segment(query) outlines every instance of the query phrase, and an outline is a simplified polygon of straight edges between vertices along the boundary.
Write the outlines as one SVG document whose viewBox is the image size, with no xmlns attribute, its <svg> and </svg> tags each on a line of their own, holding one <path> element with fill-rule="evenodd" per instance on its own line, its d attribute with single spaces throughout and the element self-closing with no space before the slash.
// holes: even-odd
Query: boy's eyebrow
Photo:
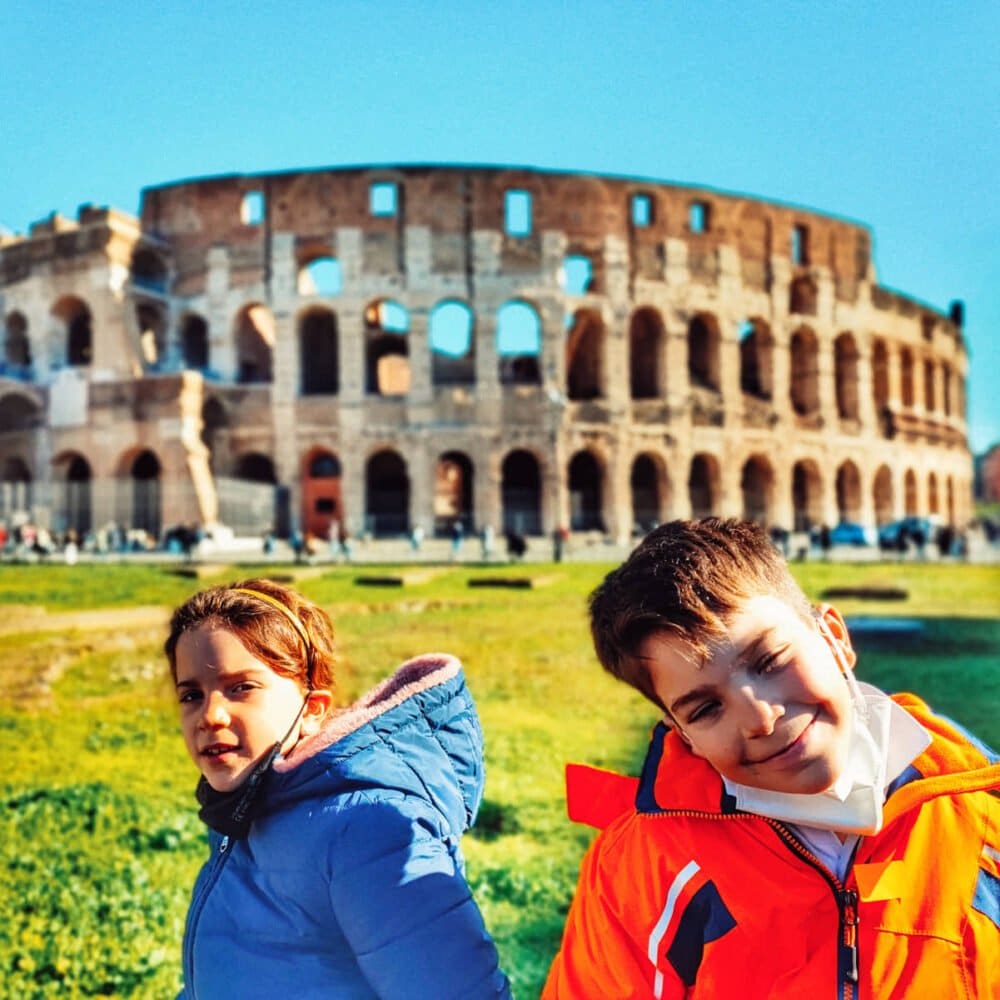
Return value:
<svg viewBox="0 0 1000 1000">
<path fill-rule="evenodd" d="M 680 697 L 669 706 L 669 711 L 671 715 L 676 717 L 678 710 L 686 706 L 690 703 L 699 701 L 703 698 L 707 696 L 715 693 L 714 685 L 707 684 L 700 685 Z"/>
</svg>

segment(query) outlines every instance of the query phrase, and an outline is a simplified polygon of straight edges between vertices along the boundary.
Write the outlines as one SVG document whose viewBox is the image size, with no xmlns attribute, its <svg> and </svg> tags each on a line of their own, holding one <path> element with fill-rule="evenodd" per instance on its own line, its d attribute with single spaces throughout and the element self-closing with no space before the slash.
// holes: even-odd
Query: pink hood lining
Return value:
<svg viewBox="0 0 1000 1000">
<path fill-rule="evenodd" d="M 388 678 L 369 691 L 347 708 L 335 712 L 324 724 L 320 731 L 297 746 L 287 758 L 279 758 L 273 766 L 275 771 L 281 773 L 290 771 L 303 762 L 414 696 L 448 681 L 461 671 L 461 663 L 457 658 L 448 653 L 427 653 L 406 661 Z"/>
</svg>

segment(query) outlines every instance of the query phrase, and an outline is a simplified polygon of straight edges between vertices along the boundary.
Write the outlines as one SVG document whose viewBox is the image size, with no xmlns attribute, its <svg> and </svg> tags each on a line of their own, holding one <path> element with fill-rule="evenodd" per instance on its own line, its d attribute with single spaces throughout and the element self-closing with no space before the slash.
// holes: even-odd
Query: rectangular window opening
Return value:
<svg viewBox="0 0 1000 1000">
<path fill-rule="evenodd" d="M 809 232 L 807 226 L 799 224 L 793 227 L 791 242 L 791 251 L 792 263 L 795 265 L 805 265 L 809 263 Z"/>
<path fill-rule="evenodd" d="M 504 205 L 504 225 L 506 234 L 511 236 L 520 237 L 530 235 L 532 231 L 532 206 L 530 193 L 522 190 L 509 190 L 505 192 Z"/>
<path fill-rule="evenodd" d="M 631 220 L 634 227 L 641 228 L 645 228 L 650 226 L 653 221 L 653 203 L 651 197 L 645 194 L 633 194 L 631 200 Z"/>
<path fill-rule="evenodd" d="M 398 188 L 395 182 L 376 182 L 370 186 L 370 211 L 372 216 L 381 217 L 391 217 L 397 215 L 398 205 Z"/>
<path fill-rule="evenodd" d="M 710 222 L 710 215 L 708 203 L 699 201 L 691 203 L 689 210 L 689 228 L 692 233 L 703 233 L 708 231 Z"/>
<path fill-rule="evenodd" d="M 241 220 L 244 225 L 258 225 L 263 222 L 265 211 L 265 200 L 264 193 L 258 190 L 245 193 L 241 205 Z"/>
</svg>

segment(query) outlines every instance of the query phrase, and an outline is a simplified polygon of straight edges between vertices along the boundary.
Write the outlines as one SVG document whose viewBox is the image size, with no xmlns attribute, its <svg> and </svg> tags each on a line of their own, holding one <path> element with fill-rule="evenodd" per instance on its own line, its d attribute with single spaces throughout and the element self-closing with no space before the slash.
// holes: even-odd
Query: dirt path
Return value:
<svg viewBox="0 0 1000 1000">
<path fill-rule="evenodd" d="M 94 630 L 156 628 L 165 634 L 171 611 L 168 606 L 147 606 L 99 609 L 83 611 L 69 611 L 49 612 L 43 607 L 35 605 L 7 605 L 0 616 L 0 634 L 49 631 Z"/>
</svg>

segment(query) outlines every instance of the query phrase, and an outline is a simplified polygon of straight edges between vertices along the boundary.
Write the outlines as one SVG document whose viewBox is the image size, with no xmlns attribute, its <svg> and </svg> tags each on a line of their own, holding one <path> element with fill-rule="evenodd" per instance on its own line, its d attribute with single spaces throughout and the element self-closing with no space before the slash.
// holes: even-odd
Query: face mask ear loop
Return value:
<svg viewBox="0 0 1000 1000">
<path fill-rule="evenodd" d="M 818 627 L 821 634 L 827 642 L 836 663 L 846 683 L 854 710 L 862 722 L 868 722 L 868 704 L 858 682 L 853 669 L 847 661 L 838 641 L 833 635 L 829 627 L 818 610 L 815 613 Z"/>
</svg>

